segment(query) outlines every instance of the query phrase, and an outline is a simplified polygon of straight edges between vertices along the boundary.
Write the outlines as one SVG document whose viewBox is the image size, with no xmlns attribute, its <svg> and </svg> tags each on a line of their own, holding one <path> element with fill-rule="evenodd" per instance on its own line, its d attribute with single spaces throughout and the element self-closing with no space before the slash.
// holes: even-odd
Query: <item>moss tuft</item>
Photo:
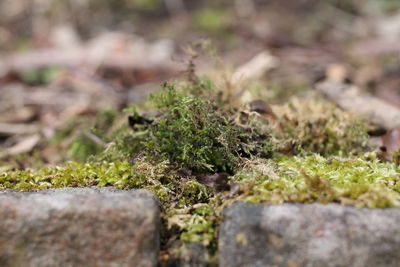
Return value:
<svg viewBox="0 0 400 267">
<path fill-rule="evenodd" d="M 142 142 L 148 155 L 155 157 L 161 157 L 177 164 L 182 168 L 187 168 L 196 172 L 233 172 L 240 158 L 253 156 L 272 157 L 273 147 L 267 133 L 263 133 L 255 128 L 239 126 L 233 121 L 231 112 L 205 98 L 186 95 L 178 92 L 173 84 L 165 84 L 163 92 L 152 96 L 152 100 L 156 107 L 161 111 L 161 115 L 149 125 L 146 139 Z"/>
<path fill-rule="evenodd" d="M 281 119 L 286 134 L 285 139 L 281 141 L 287 144 L 286 150 L 290 150 L 292 154 L 305 153 L 317 153 L 325 156 L 336 155 L 353 155 L 365 152 L 369 149 L 367 143 L 368 138 L 367 129 L 367 123 L 359 118 L 348 112 L 343 111 L 332 103 L 316 97 L 309 99 L 304 99 L 294 98 L 287 104 L 276 110 Z"/>
</svg>

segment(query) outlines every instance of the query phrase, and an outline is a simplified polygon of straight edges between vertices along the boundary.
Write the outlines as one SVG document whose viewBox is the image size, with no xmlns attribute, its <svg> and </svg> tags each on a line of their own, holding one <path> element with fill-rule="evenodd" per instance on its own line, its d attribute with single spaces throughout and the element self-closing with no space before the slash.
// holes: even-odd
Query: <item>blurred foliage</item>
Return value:
<svg viewBox="0 0 400 267">
<path fill-rule="evenodd" d="M 120 126 L 122 120 L 127 119 L 120 113 L 113 109 L 97 112 L 96 116 L 86 116 L 74 118 L 64 127 L 56 132 L 50 143 L 62 150 L 66 148 L 66 153 L 59 153 L 65 157 L 65 160 L 72 160 L 82 162 L 84 162 L 91 158 L 102 153 L 106 149 L 105 145 L 113 140 L 117 134 L 124 131 L 125 128 Z"/>
<path fill-rule="evenodd" d="M 9 48 L 15 48 L 15 43 L 41 34 L 42 38 L 49 34 L 53 28 L 65 24 L 70 25 L 79 32 L 82 37 L 87 38 L 105 30 L 118 30 L 141 33 L 147 36 L 158 36 L 167 29 L 174 30 L 174 25 L 170 19 L 178 19 L 181 25 L 181 33 L 173 33 L 180 35 L 186 35 L 186 31 L 192 31 L 192 29 L 209 33 L 224 33 L 229 28 L 241 25 L 237 30 L 241 31 L 243 24 L 255 23 L 254 19 L 261 12 L 267 11 L 273 21 L 269 22 L 277 29 L 288 35 L 298 35 L 293 39 L 305 39 L 300 42 L 307 43 L 310 38 L 314 38 L 329 27 L 320 21 L 318 14 L 324 14 L 324 10 L 328 6 L 349 14 L 360 15 L 370 12 L 392 12 L 400 9 L 400 3 L 396 0 L 370 0 L 361 2 L 354 0 L 331 0 L 325 1 L 309 0 L 305 1 L 287 0 L 283 6 L 279 0 L 269 1 L 252 1 L 256 8 L 252 18 L 243 18 L 238 15 L 238 6 L 230 0 L 220 0 L 216 1 L 204 0 L 182 0 L 183 6 L 177 9 L 171 9 L 171 4 L 166 0 L 96 0 L 74 1 L 58 1 L 54 0 L 42 1 L 4 0 L 0 4 L 0 44 L 4 40 Z M 292 23 L 292 17 L 296 22 L 301 18 L 302 24 Z M 285 25 L 285 19 L 292 25 L 288 29 Z M 184 16 L 189 16 L 189 20 L 179 20 Z M 252 32 L 252 25 L 247 25 L 248 31 Z M 174 38 L 178 36 L 170 36 Z"/>
<path fill-rule="evenodd" d="M 54 81 L 57 77 L 61 70 L 61 68 L 57 67 L 46 67 L 48 68 L 38 69 L 32 69 L 24 71 L 19 74 L 21 80 L 25 83 L 29 85 L 48 84 L 49 84 Z"/>
<path fill-rule="evenodd" d="M 221 33 L 226 29 L 229 24 L 232 17 L 227 11 L 226 9 L 218 8 L 213 8 L 208 7 L 199 10 L 194 14 L 193 21 L 193 26 L 198 29 L 204 31 L 214 33 Z"/>
<path fill-rule="evenodd" d="M 142 11 L 146 11 L 149 12 L 154 11 L 161 8 L 162 6 L 162 1 L 156 0 L 122 0 L 120 4 L 126 5 Z"/>
</svg>

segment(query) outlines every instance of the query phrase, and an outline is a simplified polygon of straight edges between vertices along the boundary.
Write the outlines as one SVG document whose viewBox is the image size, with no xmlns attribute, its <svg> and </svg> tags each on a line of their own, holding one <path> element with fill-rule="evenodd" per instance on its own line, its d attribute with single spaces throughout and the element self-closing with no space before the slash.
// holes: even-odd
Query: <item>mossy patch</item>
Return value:
<svg viewBox="0 0 400 267">
<path fill-rule="evenodd" d="M 209 248 L 212 254 L 217 251 L 216 240 L 223 207 L 235 201 L 272 204 L 293 203 L 332 202 L 360 207 L 380 208 L 397 206 L 400 195 L 399 168 L 395 163 L 381 162 L 366 144 L 366 124 L 352 115 L 321 99 L 314 99 L 306 101 L 294 100 L 283 106 L 274 108 L 284 133 L 261 114 L 227 102 L 223 91 L 219 91 L 207 80 L 196 77 L 188 83 L 181 84 L 175 83 L 164 84 L 162 92 L 151 97 L 149 103 L 142 106 L 149 108 L 145 112 L 137 106 L 127 110 L 129 117 L 122 126 L 114 112 L 104 113 L 90 132 L 106 144 L 94 152 L 86 152 L 87 144 L 72 146 L 78 154 L 84 152 L 82 158 L 88 157 L 85 162 L 72 161 L 58 167 L 49 167 L 36 170 L 9 170 L 0 174 L 0 188 L 9 188 L 21 190 L 37 190 L 54 187 L 114 186 L 121 189 L 141 188 L 154 192 L 159 197 L 166 231 L 162 243 L 164 249 L 170 248 L 172 243 L 200 242 Z"/>
<path fill-rule="evenodd" d="M 218 193 L 196 181 L 194 177 L 190 178 L 184 177 L 176 171 L 174 165 L 167 161 L 153 161 L 145 157 L 131 163 L 127 160 L 118 162 L 86 163 L 71 162 L 61 167 L 44 168 L 38 171 L 18 170 L 5 172 L 0 175 L 0 188 L 11 188 L 25 191 L 68 186 L 76 187 L 93 186 L 114 186 L 121 189 L 136 188 L 143 188 L 154 192 L 160 200 L 167 231 L 163 244 L 168 247 L 169 240 L 180 240 L 180 242 L 201 242 L 215 253 L 217 232 L 223 207 L 235 201 L 244 201 L 254 203 L 278 204 L 283 203 L 295 203 L 332 202 L 360 207 L 381 208 L 399 206 L 400 193 L 399 180 L 399 167 L 393 163 L 380 162 L 373 153 L 360 156 L 347 158 L 338 157 L 326 158 L 318 155 L 287 157 L 276 159 L 261 159 L 243 160 L 243 165 L 230 179 L 236 186 L 230 192 Z"/>
<path fill-rule="evenodd" d="M 232 198 L 256 203 L 263 202 L 271 204 L 294 203 L 309 203 L 318 202 L 327 203 L 332 202 L 360 207 L 380 208 L 400 206 L 399 167 L 393 163 L 380 162 L 375 153 L 366 154 L 348 158 L 336 157 L 325 158 L 317 154 L 306 156 L 283 157 L 275 160 L 257 160 L 246 165 L 230 179 L 239 183 L 241 189 Z"/>
<path fill-rule="evenodd" d="M 293 98 L 287 103 L 275 109 L 281 120 L 286 135 L 281 142 L 288 146 L 285 148 L 293 154 L 306 153 L 317 153 L 326 156 L 337 155 L 346 156 L 359 154 L 370 150 L 367 143 L 368 139 L 367 129 L 368 125 L 365 121 L 348 112 L 341 110 L 334 104 L 314 95 L 308 95 L 307 97 L 299 98 Z"/>
</svg>

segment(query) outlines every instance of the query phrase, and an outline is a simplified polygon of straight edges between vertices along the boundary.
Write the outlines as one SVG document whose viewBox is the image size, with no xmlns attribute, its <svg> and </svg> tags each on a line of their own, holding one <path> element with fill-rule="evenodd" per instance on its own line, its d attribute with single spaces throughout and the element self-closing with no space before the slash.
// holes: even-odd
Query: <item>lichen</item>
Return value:
<svg viewBox="0 0 400 267">
<path fill-rule="evenodd" d="M 244 247 L 248 245 L 248 241 L 247 236 L 243 233 L 238 233 L 236 236 L 236 242 L 240 244 Z"/>
</svg>

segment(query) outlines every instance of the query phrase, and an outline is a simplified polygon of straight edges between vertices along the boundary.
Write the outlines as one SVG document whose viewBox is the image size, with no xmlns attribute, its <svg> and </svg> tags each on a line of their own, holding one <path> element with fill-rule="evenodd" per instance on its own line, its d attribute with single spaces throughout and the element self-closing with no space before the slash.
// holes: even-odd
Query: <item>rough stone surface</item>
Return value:
<svg viewBox="0 0 400 267">
<path fill-rule="evenodd" d="M 221 267 L 250 266 L 320 267 L 345 267 L 400 267 L 400 209 L 360 209 L 332 204 L 326 205 L 319 204 L 303 205 L 288 204 L 276 206 L 269 206 L 258 204 L 235 203 L 225 210 L 219 236 L 219 261 Z"/>
<path fill-rule="evenodd" d="M 209 263 L 210 257 L 206 246 L 200 242 L 190 242 L 181 244 L 180 242 L 175 242 L 169 246 L 169 250 L 174 253 L 168 257 L 165 261 L 160 262 L 160 266 L 167 267 L 207 267 L 216 266 Z"/>
<path fill-rule="evenodd" d="M 25 193 L 10 191 L 1 191 L 0 196 L 0 266 L 64 266 L 156 266 L 159 249 L 159 210 L 157 201 L 149 192 L 140 190 L 123 191 L 110 188 L 64 188 L 44 191 L 36 193 L 31 192 Z"/>
<path fill-rule="evenodd" d="M 210 266 L 208 263 L 209 257 L 207 249 L 202 243 L 198 243 L 194 242 L 195 243 L 187 243 L 184 248 L 182 258 L 181 258 L 179 266 L 182 267 L 205 267 Z"/>
</svg>

